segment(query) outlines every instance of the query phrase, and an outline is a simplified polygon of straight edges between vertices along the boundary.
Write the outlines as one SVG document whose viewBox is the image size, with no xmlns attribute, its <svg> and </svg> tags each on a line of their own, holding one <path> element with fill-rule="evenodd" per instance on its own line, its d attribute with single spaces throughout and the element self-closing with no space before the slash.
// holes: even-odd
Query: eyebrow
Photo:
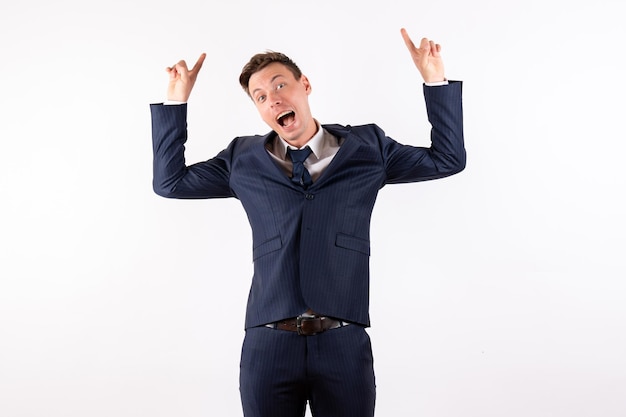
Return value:
<svg viewBox="0 0 626 417">
<path fill-rule="evenodd" d="M 273 76 L 270 81 L 270 84 L 274 82 L 277 78 L 282 77 L 286 77 L 282 74 L 278 74 L 274 76 Z M 251 93 L 252 97 L 258 90 L 261 90 L 261 88 L 255 88 Z"/>
</svg>

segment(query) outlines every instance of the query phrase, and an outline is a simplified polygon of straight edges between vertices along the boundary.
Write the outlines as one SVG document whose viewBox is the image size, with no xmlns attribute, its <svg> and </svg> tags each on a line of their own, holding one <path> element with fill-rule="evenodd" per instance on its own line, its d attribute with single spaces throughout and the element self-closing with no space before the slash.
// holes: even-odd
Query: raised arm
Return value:
<svg viewBox="0 0 626 417">
<path fill-rule="evenodd" d="M 165 69 L 169 75 L 169 81 L 167 95 L 167 100 L 184 103 L 179 105 L 164 105 L 160 103 L 151 105 L 153 150 L 153 188 L 158 195 L 170 198 L 209 198 L 230 197 L 234 196 L 229 186 L 229 153 L 227 149 L 210 160 L 187 166 L 185 160 L 185 145 L 187 138 L 187 101 L 190 95 L 206 55 L 202 54 L 190 71 L 183 59 L 173 66 Z"/>
<path fill-rule="evenodd" d="M 415 65 L 420 72 L 426 84 L 423 88 L 424 92 L 428 117 L 431 127 L 431 147 L 418 147 L 403 145 L 392 140 L 382 140 L 387 176 L 386 183 L 399 183 L 420 181 L 440 178 L 455 174 L 463 170 L 466 162 L 466 154 L 464 146 L 462 98 L 462 83 L 458 81 L 449 81 L 445 79 L 443 63 L 440 53 L 441 46 L 426 38 L 421 39 L 419 48 L 412 42 L 405 29 L 401 29 L 401 33 Z M 432 86 L 431 83 L 444 84 L 446 86 Z"/>
</svg>

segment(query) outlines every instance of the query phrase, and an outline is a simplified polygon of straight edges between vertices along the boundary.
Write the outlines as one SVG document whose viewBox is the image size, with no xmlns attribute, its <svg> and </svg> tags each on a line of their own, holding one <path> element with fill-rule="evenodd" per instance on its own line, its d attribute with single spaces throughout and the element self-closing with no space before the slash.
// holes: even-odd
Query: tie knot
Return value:
<svg viewBox="0 0 626 417">
<path fill-rule="evenodd" d="M 305 148 L 298 150 L 290 148 L 287 149 L 287 153 L 290 155 L 292 162 L 297 163 L 303 163 L 308 157 L 311 153 L 312 152 L 311 148 L 307 146 Z"/>
</svg>

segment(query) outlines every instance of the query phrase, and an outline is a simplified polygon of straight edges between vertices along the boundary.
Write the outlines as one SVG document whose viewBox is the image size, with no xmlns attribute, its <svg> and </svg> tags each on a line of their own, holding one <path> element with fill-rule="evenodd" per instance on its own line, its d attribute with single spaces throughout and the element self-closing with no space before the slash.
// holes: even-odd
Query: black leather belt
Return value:
<svg viewBox="0 0 626 417">
<path fill-rule="evenodd" d="M 318 334 L 330 329 L 334 329 L 348 325 L 349 323 L 329 317 L 303 314 L 298 317 L 277 322 L 266 325 L 266 327 L 281 330 L 296 332 L 300 335 L 309 336 Z"/>
</svg>

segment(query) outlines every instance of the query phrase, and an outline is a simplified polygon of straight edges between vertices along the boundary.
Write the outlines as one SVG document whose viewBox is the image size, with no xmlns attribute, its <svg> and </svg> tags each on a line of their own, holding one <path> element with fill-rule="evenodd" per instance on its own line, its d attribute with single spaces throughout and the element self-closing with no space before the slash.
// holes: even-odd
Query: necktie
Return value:
<svg viewBox="0 0 626 417">
<path fill-rule="evenodd" d="M 312 184 L 312 180 L 310 175 L 308 171 L 303 164 L 307 157 L 311 154 L 312 150 L 308 146 L 303 149 L 297 150 L 289 148 L 288 147 L 287 152 L 290 156 L 293 164 L 292 178 L 291 178 L 293 182 L 301 186 L 305 189 Z"/>
</svg>

